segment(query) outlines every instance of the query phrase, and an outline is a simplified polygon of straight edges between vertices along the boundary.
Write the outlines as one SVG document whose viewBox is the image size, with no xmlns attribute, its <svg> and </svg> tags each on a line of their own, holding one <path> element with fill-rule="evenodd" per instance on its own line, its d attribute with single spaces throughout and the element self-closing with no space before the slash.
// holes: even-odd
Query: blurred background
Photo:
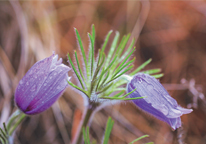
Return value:
<svg viewBox="0 0 206 144">
<path fill-rule="evenodd" d="M 129 102 L 109 106 L 96 113 L 93 119 L 90 130 L 91 138 L 96 140 L 97 143 L 101 143 L 108 116 L 111 116 L 115 123 L 110 138 L 109 144 L 125 144 L 145 134 L 150 136 L 136 143 L 139 144 L 145 143 L 153 141 L 156 144 L 206 144 L 206 102 L 205 98 L 206 88 L 206 2 L 202 1 L 151 1 L 147 0 L 137 1 L 127 0 L 129 1 L 90 1 L 86 0 L 80 1 L 50 1 L 0 1 L 0 115 L 0 123 L 4 122 L 15 109 L 13 98 L 15 90 L 19 81 L 33 64 L 37 61 L 49 56 L 55 51 L 58 55 L 64 59 L 64 63 L 68 65 L 66 55 L 78 49 L 74 32 L 74 27 L 77 28 L 83 41 L 86 52 L 89 44 L 87 33 L 91 31 L 91 25 L 95 23 L 96 33 L 96 53 L 101 47 L 105 37 L 109 30 L 119 31 L 122 36 L 129 33 L 136 38 L 135 68 L 150 58 L 154 60 L 144 69 L 161 68 L 164 75 L 160 80 L 173 98 L 175 98 L 182 107 L 193 108 L 194 111 L 190 114 L 181 116 L 183 127 L 174 131 L 165 123 L 158 120 L 148 115 Z M 42 114 L 29 117 L 27 117 L 17 131 L 15 137 L 15 144 L 66 144 L 70 143 L 74 136 L 81 118 L 84 107 L 81 95 L 69 87 L 64 94 L 54 106 Z M 71 70 L 68 75 L 73 75 Z M 75 83 L 75 77 L 71 79 Z M 114 34 L 110 37 L 113 38 Z"/>
</svg>

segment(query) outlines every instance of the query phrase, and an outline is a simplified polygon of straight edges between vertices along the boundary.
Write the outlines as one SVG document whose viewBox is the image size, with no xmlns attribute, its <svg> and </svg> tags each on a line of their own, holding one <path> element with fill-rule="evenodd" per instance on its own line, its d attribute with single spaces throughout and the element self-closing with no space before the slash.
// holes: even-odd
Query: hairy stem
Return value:
<svg viewBox="0 0 206 144">
<path fill-rule="evenodd" d="M 98 105 L 98 104 L 94 102 L 90 102 L 88 106 L 85 107 L 84 115 L 83 113 L 82 119 L 77 132 L 74 139 L 72 143 L 75 144 L 81 144 L 82 142 L 82 131 L 83 127 L 87 128 L 86 127 L 90 121 L 91 118 L 92 120 L 92 115 L 93 115 L 95 110 Z"/>
<path fill-rule="evenodd" d="M 9 135 L 12 135 L 13 133 L 21 122 L 23 121 L 26 116 L 23 112 L 20 116 L 20 117 L 9 131 Z"/>
</svg>

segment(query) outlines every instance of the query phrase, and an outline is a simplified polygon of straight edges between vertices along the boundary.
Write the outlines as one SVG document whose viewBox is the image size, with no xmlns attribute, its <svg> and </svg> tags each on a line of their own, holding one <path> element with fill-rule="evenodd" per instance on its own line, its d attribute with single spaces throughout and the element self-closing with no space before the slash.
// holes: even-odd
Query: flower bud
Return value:
<svg viewBox="0 0 206 144">
<path fill-rule="evenodd" d="M 160 120 L 164 121 L 170 125 L 174 130 L 177 128 L 181 127 L 181 121 L 180 117 L 181 115 L 190 113 L 194 110 L 190 109 L 186 109 L 181 107 L 177 104 L 176 100 L 172 98 L 158 80 L 148 74 L 138 73 L 132 79 L 127 85 L 127 91 L 128 93 L 136 89 L 134 92 L 129 95 L 130 98 L 143 97 L 145 97 L 141 99 L 133 100 L 136 106 L 152 115 Z"/>
<path fill-rule="evenodd" d="M 50 107 L 60 96 L 68 85 L 68 79 L 69 81 L 68 72 L 70 69 L 69 67 L 63 64 L 62 65 L 62 61 L 61 57 L 58 61 L 58 55 L 53 54 L 53 55 L 49 57 L 35 63 L 29 70 L 19 83 L 16 90 L 15 95 L 15 102 L 19 109 L 26 114 L 31 115 L 40 113 L 44 111 Z"/>
</svg>

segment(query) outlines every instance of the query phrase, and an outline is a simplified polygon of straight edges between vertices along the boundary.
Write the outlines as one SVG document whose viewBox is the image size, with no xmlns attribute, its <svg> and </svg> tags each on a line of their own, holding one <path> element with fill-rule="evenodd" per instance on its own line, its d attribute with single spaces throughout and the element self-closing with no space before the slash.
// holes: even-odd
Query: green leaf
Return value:
<svg viewBox="0 0 206 144">
<path fill-rule="evenodd" d="M 122 95 L 123 93 L 124 95 L 125 90 L 122 91 L 112 97 L 118 97 Z"/>
<path fill-rule="evenodd" d="M 138 141 L 146 137 L 149 137 L 149 135 L 144 135 L 136 139 L 129 143 L 129 144 L 133 144 L 133 143 Z"/>
<path fill-rule="evenodd" d="M 127 82 L 126 80 L 119 80 L 118 83 L 115 84 L 115 87 L 117 87 L 121 86 L 128 83 Z"/>
<path fill-rule="evenodd" d="M 89 51 L 88 60 L 88 64 L 86 68 L 87 77 L 87 81 L 90 82 L 92 78 L 92 72 L 91 74 L 92 68 L 92 45 L 90 40 Z"/>
<path fill-rule="evenodd" d="M 118 67 L 115 72 L 116 73 L 125 63 L 130 57 L 134 51 L 136 49 L 133 49 L 130 53 L 124 60 Z"/>
<path fill-rule="evenodd" d="M 73 52 L 75 52 L 75 56 L 78 67 L 78 69 L 82 78 L 83 78 L 84 83 L 86 83 L 86 81 L 81 69 L 78 59 L 76 51 Z"/>
<path fill-rule="evenodd" d="M 82 92 L 88 97 L 90 97 L 85 90 L 82 89 L 71 82 L 69 81 L 67 81 L 71 86 L 78 90 Z"/>
<path fill-rule="evenodd" d="M 83 134 L 84 142 L 87 143 L 87 137 L 85 128 L 84 126 L 82 130 Z"/>
<path fill-rule="evenodd" d="M 125 59 L 128 54 L 129 54 L 132 49 L 134 45 L 135 40 L 133 38 L 132 41 L 130 45 L 123 55 L 121 57 L 119 60 L 119 62 L 123 61 L 123 59 Z"/>
<path fill-rule="evenodd" d="M 87 125 L 87 135 L 86 133 L 87 137 L 87 144 L 90 144 L 89 131 L 89 127 Z"/>
<path fill-rule="evenodd" d="M 4 138 L 7 138 L 7 134 L 1 129 L 3 128 L 0 128 L 1 133 Z"/>
<path fill-rule="evenodd" d="M 132 77 L 134 75 L 141 70 L 146 66 L 153 60 L 151 58 L 145 62 L 136 69 L 131 73 L 130 74 Z"/>
<path fill-rule="evenodd" d="M 97 79 L 99 78 L 97 76 L 101 68 L 101 66 L 97 66 L 95 71 L 94 74 L 93 79 L 92 77 L 92 82 L 93 82 Z M 100 65 L 101 65 L 101 64 L 100 63 Z"/>
<path fill-rule="evenodd" d="M 111 88 L 111 87 L 113 83 L 112 83 L 108 84 L 108 85 L 103 87 L 102 90 L 101 90 L 95 93 L 98 94 L 99 94 L 106 91 L 107 89 Z"/>
<path fill-rule="evenodd" d="M 86 67 L 87 67 L 87 63 L 86 56 L 83 46 L 80 36 L 76 28 L 74 28 L 78 42 L 79 46 L 81 50 L 84 61 Z"/>
<path fill-rule="evenodd" d="M 100 85 L 101 85 L 103 76 L 104 75 L 104 71 L 103 69 L 99 77 L 96 88 L 96 92 L 98 90 Z"/>
<path fill-rule="evenodd" d="M 22 113 L 21 112 L 20 117 L 17 121 L 16 123 L 15 121 L 15 123 L 11 129 L 10 128 L 8 134 L 11 136 L 16 129 L 22 121 L 26 116 L 26 114 Z"/>
<path fill-rule="evenodd" d="M 125 95 L 120 98 L 125 98 L 126 97 L 135 91 L 137 89 L 135 89 Z"/>
<path fill-rule="evenodd" d="M 0 135 L 1 143 L 4 144 L 8 143 L 7 142 L 7 139 L 1 134 Z"/>
<path fill-rule="evenodd" d="M 111 117 L 109 117 L 107 123 L 105 133 L 103 144 L 108 144 L 109 139 L 114 123 L 114 122 Z"/>
<path fill-rule="evenodd" d="M 105 39 L 104 43 L 102 47 L 101 55 L 100 55 L 101 57 L 105 49 L 108 42 L 110 36 L 113 31 L 111 30 L 110 30 L 107 35 Z"/>
<path fill-rule="evenodd" d="M 10 117 L 8 121 L 7 126 L 7 128 L 6 126 L 7 130 L 11 129 L 12 125 L 12 124 L 14 121 L 19 115 L 21 113 L 20 110 L 16 110 Z"/>
<path fill-rule="evenodd" d="M 152 69 L 144 71 L 142 71 L 142 73 L 149 74 L 151 74 L 149 75 L 161 72 L 161 69 L 159 68 L 155 69 Z"/>
<path fill-rule="evenodd" d="M 110 74 L 110 72 L 107 72 L 107 74 L 106 77 L 104 79 L 101 84 L 100 87 L 102 87 L 105 84 L 105 85 L 108 84 L 108 83 L 105 84 L 105 83 L 107 80 Z"/>
<path fill-rule="evenodd" d="M 158 74 L 154 75 L 150 75 L 158 79 L 159 78 L 160 78 L 164 76 L 164 74 Z"/>
<path fill-rule="evenodd" d="M 128 34 L 123 41 L 123 43 L 122 43 L 117 51 L 118 51 L 118 56 L 120 56 L 125 48 L 127 43 L 129 39 L 131 34 Z"/>
<path fill-rule="evenodd" d="M 95 41 L 95 27 L 93 23 L 92 25 L 92 37 L 94 43 Z"/>
<path fill-rule="evenodd" d="M 93 76 L 93 72 L 94 62 L 95 64 L 94 59 L 94 42 L 91 35 L 88 33 L 90 39 L 91 45 L 91 76 Z M 89 56 L 89 58 L 90 58 L 90 57 Z"/>
<path fill-rule="evenodd" d="M 121 92 L 112 97 L 107 97 L 109 96 L 103 97 L 102 98 L 102 99 L 106 99 L 117 100 L 134 100 L 143 98 L 147 98 L 146 97 L 142 97 L 130 98 L 124 98 L 126 97 L 135 91 L 137 89 L 134 89 L 134 90 L 121 97 L 119 97 L 120 95 L 124 93 L 124 91 Z"/>
<path fill-rule="evenodd" d="M 7 136 L 8 134 L 8 132 L 5 122 L 3 124 L 4 130 L 6 134 Z"/>
<path fill-rule="evenodd" d="M 120 52 L 119 54 L 120 49 L 121 49 L 126 37 L 125 35 L 124 35 L 121 40 L 117 48 L 116 49 L 116 53 L 119 57 L 121 54 Z"/>
<path fill-rule="evenodd" d="M 82 132 L 83 132 L 83 136 L 85 144 L 90 144 L 89 132 L 89 128 L 88 125 L 85 131 L 85 127 L 83 127 Z"/>
<path fill-rule="evenodd" d="M 111 66 L 112 66 L 116 59 L 116 57 L 115 57 L 107 68 L 106 70 L 102 70 L 102 71 L 99 77 L 100 77 L 99 81 L 97 85 L 97 90 L 99 87 L 100 81 L 101 83 L 101 87 L 102 86 L 109 76 L 109 70 Z M 108 72 L 106 76 L 106 78 L 101 82 L 102 76 L 103 78 L 103 75 L 107 72 Z M 105 57 L 104 56 L 104 58 L 105 58 Z M 103 60 L 104 62 L 104 59 Z"/>
<path fill-rule="evenodd" d="M 133 58 L 133 59 L 125 64 L 121 67 L 118 67 L 117 72 L 113 75 L 115 76 L 119 73 L 126 67 L 132 63 L 134 62 L 135 58 Z"/>
<path fill-rule="evenodd" d="M 108 54 L 108 56 L 105 63 L 105 67 L 107 67 L 110 62 L 111 59 L 116 48 L 118 42 L 119 36 L 119 32 L 116 32 L 116 34 L 111 46 L 110 50 Z"/>
<path fill-rule="evenodd" d="M 133 98 L 129 98 L 115 97 L 102 97 L 102 99 L 106 99 L 117 100 L 124 100 L 124 101 L 129 100 L 133 100 L 145 98 L 147 97 L 139 97 Z"/>
<path fill-rule="evenodd" d="M 117 57 L 116 55 L 114 58 L 107 68 L 103 71 L 101 72 L 104 74 L 107 72 L 109 72 L 111 68 L 115 62 L 115 61 Z"/>
<path fill-rule="evenodd" d="M 83 132 L 83 136 L 85 144 L 90 144 L 89 131 L 89 127 L 87 126 L 86 130 L 85 127 L 83 127 L 82 132 Z"/>
<path fill-rule="evenodd" d="M 114 92 L 117 91 L 125 91 L 127 89 L 125 88 L 119 87 L 121 88 L 116 88 L 115 87 Z"/>
<path fill-rule="evenodd" d="M 101 65 L 98 65 L 96 70 L 92 81 L 97 80 L 98 80 L 96 86 L 96 92 L 99 87 L 99 85 L 102 79 L 104 72 L 104 71 L 103 69 L 99 76 L 97 76 L 99 73 L 100 69 L 102 69 L 102 65 L 104 64 L 105 59 L 105 55 L 103 52 L 103 58 L 101 63 L 99 64 Z"/>
<path fill-rule="evenodd" d="M 78 79 L 81 84 L 81 85 L 84 90 L 85 88 L 79 74 L 78 73 L 75 67 L 74 66 L 73 62 L 72 62 L 70 57 L 68 52 L 68 58 L 72 68 L 73 68 L 74 71 Z"/>
<path fill-rule="evenodd" d="M 128 71 L 133 68 L 133 65 L 132 65 L 126 69 L 118 75 L 113 78 L 108 82 L 106 83 L 108 83 L 116 79 Z"/>
<path fill-rule="evenodd" d="M 138 97 L 134 98 L 128 98 L 120 99 L 125 101 L 128 100 L 135 100 L 145 98 L 147 97 Z"/>
</svg>

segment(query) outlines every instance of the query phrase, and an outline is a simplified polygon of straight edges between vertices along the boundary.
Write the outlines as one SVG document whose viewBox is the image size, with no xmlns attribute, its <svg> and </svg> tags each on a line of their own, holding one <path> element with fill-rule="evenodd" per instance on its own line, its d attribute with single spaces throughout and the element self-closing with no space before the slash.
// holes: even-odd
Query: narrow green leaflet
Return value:
<svg viewBox="0 0 206 144">
<path fill-rule="evenodd" d="M 8 132 L 5 122 L 3 124 L 4 130 L 6 134 L 7 136 L 8 134 Z"/>
<path fill-rule="evenodd" d="M 118 56 L 121 55 L 119 52 L 122 47 L 123 44 L 125 40 L 126 36 L 124 35 L 121 40 L 117 48 L 116 49 L 116 53 Z"/>
<path fill-rule="evenodd" d="M 108 82 L 108 83 L 116 79 L 127 72 L 128 71 L 133 68 L 133 65 L 132 65 L 126 69 L 118 75 L 113 78 L 113 79 Z"/>
<path fill-rule="evenodd" d="M 140 72 L 147 74 L 151 74 L 149 75 L 161 72 L 161 69 L 159 68 L 157 69 L 152 69 L 144 71 L 142 71 Z"/>
<path fill-rule="evenodd" d="M 18 125 L 19 127 L 19 125 L 26 116 L 26 114 L 22 113 L 21 112 L 20 117 L 18 120 L 8 132 L 9 136 L 10 134 L 11 136 L 17 127 Z"/>
<path fill-rule="evenodd" d="M 86 68 L 87 76 L 87 80 L 90 81 L 91 81 L 92 77 L 92 67 L 94 67 L 90 64 L 92 64 L 92 52 L 93 54 L 92 49 L 92 43 L 90 39 L 89 49 L 88 58 L 88 64 Z M 89 34 L 88 32 L 88 37 L 90 37 Z"/>
<path fill-rule="evenodd" d="M 113 31 L 111 30 L 110 30 L 107 35 L 105 39 L 104 44 L 103 43 L 101 54 L 102 52 L 101 56 L 102 55 L 106 47 L 110 36 Z"/>
<path fill-rule="evenodd" d="M 121 67 L 117 67 L 119 68 L 115 71 L 118 71 L 113 75 L 115 76 L 119 73 L 126 67 L 132 63 L 134 62 L 135 58 L 133 58 L 133 59 L 125 64 Z"/>
<path fill-rule="evenodd" d="M 124 50 L 129 39 L 131 34 L 128 34 L 125 38 L 123 42 L 120 46 L 118 50 L 118 56 L 120 56 Z"/>
<path fill-rule="evenodd" d="M 87 136 L 86 131 L 84 126 L 82 129 L 82 130 L 84 141 L 85 144 L 87 143 Z"/>
<path fill-rule="evenodd" d="M 132 144 L 146 137 L 149 137 L 149 135 L 144 135 L 136 139 L 129 143 L 130 144 Z"/>
<path fill-rule="evenodd" d="M 95 27 L 93 23 L 92 25 L 92 37 L 94 43 L 95 41 Z"/>
<path fill-rule="evenodd" d="M 81 50 L 84 61 L 86 67 L 87 67 L 87 63 L 86 56 L 83 46 L 80 36 L 76 28 L 74 28 L 78 42 L 79 46 Z"/>
<path fill-rule="evenodd" d="M 89 128 L 88 125 L 85 131 L 85 127 L 83 127 L 83 131 L 82 129 L 84 139 L 84 143 L 86 144 L 90 144 L 89 132 Z"/>
<path fill-rule="evenodd" d="M 120 56 L 119 62 L 123 61 L 130 52 L 132 49 L 134 45 L 135 40 L 133 38 L 132 41 L 128 48 L 121 57 Z"/>
<path fill-rule="evenodd" d="M 115 98 L 121 96 L 123 93 L 124 95 L 125 90 L 122 91 L 112 97 Z"/>
<path fill-rule="evenodd" d="M 125 100 L 123 101 L 130 100 L 135 100 L 144 98 L 146 97 L 142 97 L 130 98 L 123 98 L 126 96 L 121 96 L 123 97 L 103 97 L 104 99 L 117 100 Z"/>
<path fill-rule="evenodd" d="M 134 75 L 141 70 L 146 66 L 153 60 L 151 58 L 145 62 L 136 69 L 131 73 L 130 74 L 132 77 Z"/>
<path fill-rule="evenodd" d="M 7 140 L 7 138 L 8 138 L 6 133 L 0 128 L 0 133 L 1 131 L 0 136 L 0 137 L 3 143 L 4 142 L 6 144 Z"/>
<path fill-rule="evenodd" d="M 114 122 L 111 117 L 109 117 L 107 123 L 105 133 L 103 144 L 108 144 L 109 139 L 114 123 Z"/>
<path fill-rule="evenodd" d="M 110 88 L 112 88 L 110 87 L 114 84 L 112 83 L 109 84 L 103 87 L 101 91 L 96 92 L 96 94 L 99 94 L 104 92 Z"/>
<path fill-rule="evenodd" d="M 115 38 L 114 39 L 112 45 L 108 54 L 108 56 L 105 63 L 105 67 L 107 67 L 108 66 L 111 59 L 116 48 L 118 42 L 119 36 L 120 35 L 119 32 L 116 32 Z"/>
<path fill-rule="evenodd" d="M 3 137 L 1 133 L 0 135 L 0 139 L 1 141 L 0 142 L 3 144 L 7 144 L 7 140 L 4 136 Z"/>
<path fill-rule="evenodd" d="M 91 72 L 91 76 L 93 76 L 93 68 L 95 63 L 94 58 L 94 42 L 91 35 L 89 34 L 88 34 L 90 39 L 91 45 L 91 58 L 89 56 L 89 59 L 91 59 Z"/>
<path fill-rule="evenodd" d="M 78 69 L 84 82 L 85 84 L 86 82 L 86 80 L 82 72 L 78 59 L 76 51 L 75 52 L 75 56 L 78 67 Z"/>
<path fill-rule="evenodd" d="M 164 74 L 158 74 L 154 75 L 150 75 L 158 79 L 159 78 L 160 78 L 164 76 Z"/>
<path fill-rule="evenodd" d="M 110 74 L 110 72 L 108 72 L 104 78 L 100 86 L 100 89 L 103 85 L 107 85 L 108 83 L 106 83 L 107 80 Z M 106 84 L 105 83 L 106 83 Z"/>
<path fill-rule="evenodd" d="M 119 70 L 125 63 L 130 57 L 134 51 L 136 49 L 133 49 L 130 53 L 123 61 L 122 63 L 121 61 L 121 63 L 118 67 L 115 72 Z"/>
<path fill-rule="evenodd" d="M 84 85 L 82 80 L 81 79 L 79 74 L 74 66 L 74 65 L 69 55 L 69 52 L 68 54 L 68 58 L 71 65 L 78 79 L 81 84 L 81 85 L 84 90 Z"/>
<path fill-rule="evenodd" d="M 87 96 L 90 97 L 87 93 L 88 92 L 84 90 L 72 83 L 73 82 L 67 81 L 71 86 L 78 90 L 82 92 Z"/>
</svg>

